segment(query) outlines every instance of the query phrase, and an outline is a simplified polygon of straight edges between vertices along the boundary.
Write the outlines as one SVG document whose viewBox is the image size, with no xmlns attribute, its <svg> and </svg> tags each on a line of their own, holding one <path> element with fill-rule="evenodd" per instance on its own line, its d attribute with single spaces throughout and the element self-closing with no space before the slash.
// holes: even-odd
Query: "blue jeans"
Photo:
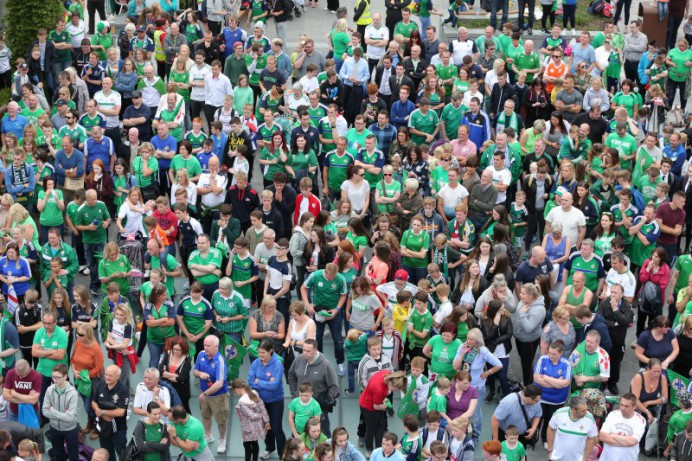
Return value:
<svg viewBox="0 0 692 461">
<path fill-rule="evenodd" d="M 509 362 L 509 357 L 499 359 L 503 366 L 503 367 L 495 376 L 494 374 L 489 376 L 487 381 L 488 387 L 491 393 L 495 393 L 495 383 L 496 379 L 499 380 L 502 393 L 503 397 L 509 394 L 509 384 L 508 380 Z"/>
<path fill-rule="evenodd" d="M 44 245 L 48 240 L 48 231 L 49 231 L 51 227 L 56 227 L 58 230 L 59 228 L 60 236 L 64 238 L 64 224 L 61 224 L 57 226 L 49 226 L 39 225 L 39 241 L 41 245 Z"/>
<path fill-rule="evenodd" d="M 147 341 L 147 345 L 150 355 L 149 367 L 158 368 L 159 363 L 164 349 L 164 345 L 155 344 L 151 341 Z"/>
<path fill-rule="evenodd" d="M 319 351 L 323 353 L 323 338 L 325 327 L 328 326 L 334 342 L 336 360 L 338 364 L 342 364 L 344 361 L 344 353 L 342 333 L 342 321 L 343 315 L 341 311 L 340 311 L 326 322 L 316 322 L 316 337 Z"/>
<path fill-rule="evenodd" d="M 482 412 L 482 406 L 484 402 L 486 392 L 484 384 L 480 387 L 476 388 L 478 392 L 478 403 L 474 412 L 472 416 L 472 423 L 473 437 L 476 442 L 478 440 L 482 430 L 482 421 L 483 417 Z"/>
<path fill-rule="evenodd" d="M 424 33 L 427 28 L 431 25 L 431 21 L 430 16 L 427 17 L 419 16 L 418 17 L 421 24 L 421 28 L 420 30 Z M 424 1 L 426 0 L 421 0 Z"/>
<path fill-rule="evenodd" d="M 427 267 L 413 267 L 405 265 L 402 265 L 403 269 L 407 271 L 409 275 L 409 279 L 408 282 L 414 285 L 417 285 L 418 281 L 427 277 Z"/>
<path fill-rule="evenodd" d="M 348 391 L 352 393 L 355 392 L 355 374 L 357 371 L 360 361 L 348 361 L 347 364 L 348 387 Z"/>
<path fill-rule="evenodd" d="M 501 1 L 502 3 L 502 11 L 501 24 L 507 23 L 508 19 L 509 0 L 491 0 L 491 14 L 490 21 L 493 28 L 497 29 L 497 12 L 499 8 Z"/>
<path fill-rule="evenodd" d="M 669 3 L 658 2 L 657 5 L 658 8 L 659 20 L 662 21 L 668 16 L 669 12 Z"/>
<path fill-rule="evenodd" d="M 76 428 L 69 431 L 59 431 L 52 428 L 47 432 L 52 446 L 56 461 L 64 461 L 69 459 L 69 461 L 79 461 L 79 446 L 78 429 Z M 67 453 L 65 450 L 67 447 Z"/>
<path fill-rule="evenodd" d="M 87 265 L 90 271 L 90 289 L 93 291 L 98 291 L 101 285 L 98 274 L 98 267 L 99 259 L 96 258 L 96 253 L 102 256 L 105 243 L 94 244 L 84 243 L 84 247 Z"/>
</svg>

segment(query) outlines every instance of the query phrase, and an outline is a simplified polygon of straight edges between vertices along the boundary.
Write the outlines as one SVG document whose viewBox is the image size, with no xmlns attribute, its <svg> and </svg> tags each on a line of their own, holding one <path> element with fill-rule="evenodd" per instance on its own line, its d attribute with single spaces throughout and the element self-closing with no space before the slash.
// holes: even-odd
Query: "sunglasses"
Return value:
<svg viewBox="0 0 692 461">
<path fill-rule="evenodd" d="M 560 55 L 552 55 L 552 58 L 559 58 L 562 56 Z"/>
<path fill-rule="evenodd" d="M 389 174 L 385 173 L 382 175 L 385 177 L 389 177 L 393 176 L 393 174 Z"/>
</svg>

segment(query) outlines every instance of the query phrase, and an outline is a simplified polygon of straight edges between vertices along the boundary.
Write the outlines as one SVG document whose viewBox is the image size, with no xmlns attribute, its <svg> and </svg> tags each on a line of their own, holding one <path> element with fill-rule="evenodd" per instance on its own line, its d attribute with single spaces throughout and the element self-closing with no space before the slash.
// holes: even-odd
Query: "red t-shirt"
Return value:
<svg viewBox="0 0 692 461">
<path fill-rule="evenodd" d="M 662 224 L 671 228 L 675 228 L 676 225 L 684 226 L 686 214 L 684 209 L 671 210 L 670 202 L 665 202 L 658 207 L 655 218 L 660 219 Z M 661 232 L 657 242 L 668 245 L 677 243 L 679 237 L 662 231 Z"/>
<path fill-rule="evenodd" d="M 14 390 L 16 392 L 23 395 L 29 395 L 32 390 L 39 394 L 41 391 L 42 377 L 38 372 L 32 369 L 26 377 L 20 378 L 15 369 L 11 369 L 7 374 L 4 383 L 4 389 Z M 14 414 L 18 414 L 18 404 L 9 402 L 10 406 L 10 411 Z M 37 412 L 39 409 L 38 402 L 34 407 Z"/>
<path fill-rule="evenodd" d="M 363 408 L 370 411 L 375 411 L 374 406 L 382 404 L 387 397 L 390 391 L 388 385 L 384 382 L 384 378 L 392 372 L 389 370 L 381 370 L 373 375 L 370 379 L 366 387 L 359 397 L 359 405 Z"/>
</svg>

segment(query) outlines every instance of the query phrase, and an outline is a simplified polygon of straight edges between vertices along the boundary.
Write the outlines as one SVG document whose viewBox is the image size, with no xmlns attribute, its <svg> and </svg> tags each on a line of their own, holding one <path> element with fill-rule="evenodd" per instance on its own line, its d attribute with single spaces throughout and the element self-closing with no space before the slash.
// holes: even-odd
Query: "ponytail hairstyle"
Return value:
<svg viewBox="0 0 692 461">
<path fill-rule="evenodd" d="M 405 390 L 407 386 L 407 377 L 405 372 L 401 371 L 399 372 L 393 372 L 387 375 L 384 379 L 385 384 L 389 385 L 398 390 Z"/>
<path fill-rule="evenodd" d="M 237 378 L 232 382 L 231 386 L 233 390 L 239 389 L 243 389 L 252 402 L 256 403 L 260 402 L 260 397 L 250 388 L 246 382 L 241 379 Z"/>
</svg>

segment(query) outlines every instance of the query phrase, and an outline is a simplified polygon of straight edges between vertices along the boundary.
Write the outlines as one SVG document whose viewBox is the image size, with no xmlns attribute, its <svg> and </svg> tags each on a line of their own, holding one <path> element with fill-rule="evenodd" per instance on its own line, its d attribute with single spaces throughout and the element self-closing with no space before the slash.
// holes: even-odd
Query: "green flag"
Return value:
<svg viewBox="0 0 692 461">
<path fill-rule="evenodd" d="M 677 392 L 681 390 L 687 390 L 690 383 L 690 380 L 680 375 L 669 369 L 667 371 L 668 379 L 671 384 L 671 393 L 669 401 L 674 405 L 680 407 L 677 396 Z"/>
<path fill-rule="evenodd" d="M 238 377 L 239 369 L 248 350 L 228 335 L 223 335 L 223 351 L 227 366 L 227 376 L 229 381 Z"/>
</svg>

